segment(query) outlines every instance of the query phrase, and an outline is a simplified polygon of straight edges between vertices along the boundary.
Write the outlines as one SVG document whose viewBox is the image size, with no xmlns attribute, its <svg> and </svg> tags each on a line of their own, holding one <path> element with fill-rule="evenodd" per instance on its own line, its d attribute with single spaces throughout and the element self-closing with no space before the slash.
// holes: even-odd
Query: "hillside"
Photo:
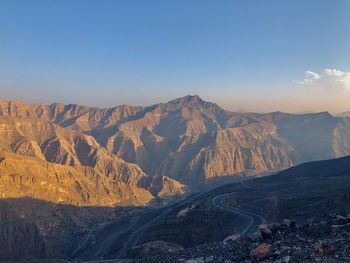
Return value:
<svg viewBox="0 0 350 263">
<path fill-rule="evenodd" d="M 197 262 L 211 257 L 214 262 L 229 260 L 237 262 L 349 262 L 350 256 L 350 193 L 350 156 L 331 160 L 306 163 L 286 170 L 274 175 L 249 180 L 242 183 L 229 184 L 213 190 L 180 207 L 175 208 L 165 217 L 150 227 L 139 241 L 137 246 L 129 250 L 129 257 L 139 258 L 135 262 L 158 262 L 163 259 L 174 263 L 181 259 Z M 172 250 L 164 251 L 166 244 L 170 245 Z M 219 203 L 213 202 L 219 198 L 223 202 Z M 261 248 L 265 246 L 269 246 L 269 251 Z M 259 222 L 255 222 L 256 218 L 260 218 Z"/>
<path fill-rule="evenodd" d="M 108 153 L 93 137 L 74 130 L 67 129 L 48 121 L 37 119 L 27 119 L 18 118 L 0 117 L 0 149 L 15 153 L 22 156 L 29 156 L 42 161 L 42 163 L 49 162 L 48 167 L 52 163 L 61 164 L 60 169 L 64 170 L 70 167 L 79 172 L 86 177 L 93 172 L 95 184 L 101 180 L 108 180 L 107 186 L 118 189 L 118 184 L 122 184 L 127 188 L 129 187 L 140 190 L 139 196 L 148 195 L 143 191 L 151 188 L 155 197 L 161 190 L 163 195 L 168 195 L 163 188 L 163 184 L 159 185 L 159 179 L 152 178 L 144 173 L 137 165 L 126 162 L 112 154 Z M 179 194 L 186 193 L 185 187 L 169 179 L 170 180 L 160 180 L 168 183 L 166 187 L 172 184 L 172 194 L 177 195 L 176 187 L 179 187 Z M 158 184 L 158 193 L 154 189 L 153 184 Z M 80 183 L 80 176 L 77 176 L 76 181 Z M 43 173 L 37 173 L 37 176 L 43 176 Z M 146 197 L 146 203 L 151 199 Z M 51 201 L 56 201 L 53 197 Z"/>
</svg>

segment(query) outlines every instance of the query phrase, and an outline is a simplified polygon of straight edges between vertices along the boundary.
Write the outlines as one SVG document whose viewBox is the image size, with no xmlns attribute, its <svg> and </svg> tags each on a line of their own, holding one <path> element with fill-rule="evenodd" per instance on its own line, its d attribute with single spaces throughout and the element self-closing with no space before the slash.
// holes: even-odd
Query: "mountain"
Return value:
<svg viewBox="0 0 350 263">
<path fill-rule="evenodd" d="M 156 208 L 161 204 L 168 204 L 175 197 L 181 197 L 193 192 L 247 177 L 284 169 L 303 162 L 341 157 L 350 154 L 350 118 L 333 116 L 326 112 L 307 114 L 290 114 L 279 112 L 265 114 L 229 112 L 210 102 L 205 101 L 197 96 L 185 96 L 168 102 L 142 107 L 124 105 L 103 109 L 76 105 L 50 104 L 32 104 L 16 101 L 0 101 L 0 258 L 13 258 L 17 255 L 41 257 L 62 257 L 66 255 L 65 246 L 67 239 L 71 243 L 88 245 L 91 236 L 80 244 L 79 237 L 85 236 L 94 225 L 111 242 L 103 227 L 107 220 L 112 220 L 112 225 L 122 222 L 116 237 L 125 241 L 135 225 L 150 221 L 151 216 L 159 212 Z M 242 195 L 241 205 L 254 210 L 257 203 L 262 212 L 269 211 L 275 215 L 286 208 L 279 206 L 282 196 L 265 203 L 260 203 L 254 198 L 262 194 L 260 188 L 268 194 L 267 184 L 260 185 Z M 203 212 L 207 219 L 201 222 L 213 226 L 212 222 L 220 226 L 221 214 Z M 199 228 L 194 231 L 190 229 L 195 220 L 190 217 L 187 233 L 196 233 L 198 240 L 206 240 Z M 295 191 L 299 189 L 295 184 L 289 184 Z M 178 235 L 188 242 L 192 240 Z M 295 174 L 287 177 L 292 180 Z"/>
<path fill-rule="evenodd" d="M 166 189 L 170 189 L 172 194 L 184 194 L 186 190 L 184 186 L 170 179 L 164 179 L 152 178 L 144 173 L 137 165 L 126 162 L 112 154 L 108 153 L 93 137 L 74 130 L 69 130 L 49 121 L 38 119 L 0 117 L 0 149 L 5 150 L 3 161 L 3 171 L 9 174 L 16 174 L 20 177 L 25 176 L 27 182 L 37 182 L 22 189 L 27 189 L 27 196 L 35 189 L 36 198 L 41 198 L 40 185 L 44 186 L 42 190 L 47 190 L 46 185 L 50 185 L 55 189 L 59 188 L 60 180 L 67 187 L 67 182 L 73 175 L 75 184 L 61 192 L 68 195 L 64 198 L 57 198 L 52 192 L 47 195 L 51 198 L 45 200 L 55 202 L 59 200 L 72 204 L 97 205 L 106 205 L 110 206 L 122 203 L 131 205 L 138 204 L 146 204 L 156 197 L 159 192 L 163 196 L 167 196 Z M 77 194 L 89 196 L 85 203 L 81 203 L 82 200 L 72 198 Z M 83 193 L 79 192 L 84 184 L 91 186 L 88 192 Z M 100 202 L 90 199 L 93 195 L 100 196 Z M 15 187 L 5 183 L 4 187 L 9 188 Z M 18 189 L 12 189 L 18 192 L 16 197 L 20 196 Z M 28 167 L 24 166 L 28 162 L 32 163 Z M 113 201 L 109 200 L 108 196 L 113 196 Z M 16 161 L 19 165 L 10 165 Z M 27 173 L 31 171 L 32 179 Z M 62 172 L 60 176 L 56 175 Z M 32 157 L 30 159 L 24 157 Z"/>
<path fill-rule="evenodd" d="M 12 118 L 44 120 L 71 131 L 77 132 L 94 140 L 94 144 L 99 144 L 99 151 L 114 156 L 130 164 L 135 164 L 151 177 L 165 176 L 192 189 L 201 189 L 209 184 L 231 181 L 243 176 L 259 174 L 283 169 L 302 162 L 339 157 L 350 154 L 350 119 L 335 117 L 326 112 L 307 114 L 289 114 L 277 112 L 267 114 L 247 113 L 235 113 L 224 110 L 214 103 L 204 101 L 199 96 L 186 96 L 166 102 L 146 107 L 137 107 L 125 105 L 103 109 L 74 105 L 53 104 L 49 105 L 24 103 L 15 101 L 1 101 L 0 106 L 0 115 Z M 43 148 L 54 147 L 63 151 L 63 146 L 57 141 Z M 71 154 L 66 154 L 69 162 L 84 161 Z M 17 151 L 29 151 L 23 146 Z M 86 156 L 83 158 L 96 158 L 96 156 Z"/>
<path fill-rule="evenodd" d="M 114 183 L 112 178 L 107 177 L 93 168 L 80 166 L 76 167 L 72 167 L 43 161 L 36 158 L 28 157 L 6 152 L 0 152 L 0 171 L 1 175 L 0 182 L 1 198 L 13 198 L 28 197 L 58 203 L 62 203 L 78 205 L 103 206 L 112 206 L 126 204 L 146 204 L 154 198 L 150 192 L 143 188 L 136 185 L 126 183 L 119 181 Z"/>
<path fill-rule="evenodd" d="M 339 117 L 350 117 L 350 111 L 345 111 L 347 112 L 343 112 L 336 115 Z"/>
</svg>

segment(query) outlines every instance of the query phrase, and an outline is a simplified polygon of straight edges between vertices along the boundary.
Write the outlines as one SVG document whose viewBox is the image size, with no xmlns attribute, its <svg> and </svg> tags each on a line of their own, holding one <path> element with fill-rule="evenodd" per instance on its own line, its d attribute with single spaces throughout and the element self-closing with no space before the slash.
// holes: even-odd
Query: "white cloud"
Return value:
<svg viewBox="0 0 350 263">
<path fill-rule="evenodd" d="M 336 69 L 324 69 L 321 73 L 316 73 L 312 71 L 306 71 L 305 73 L 305 77 L 301 82 L 300 80 L 300 84 L 304 86 L 311 87 L 321 88 L 326 90 L 333 89 L 342 89 L 349 90 L 350 92 L 350 72 L 346 72 Z"/>
<path fill-rule="evenodd" d="M 308 77 L 312 78 L 313 79 L 319 79 L 320 77 L 317 73 L 310 71 L 306 71 L 305 75 Z"/>
</svg>

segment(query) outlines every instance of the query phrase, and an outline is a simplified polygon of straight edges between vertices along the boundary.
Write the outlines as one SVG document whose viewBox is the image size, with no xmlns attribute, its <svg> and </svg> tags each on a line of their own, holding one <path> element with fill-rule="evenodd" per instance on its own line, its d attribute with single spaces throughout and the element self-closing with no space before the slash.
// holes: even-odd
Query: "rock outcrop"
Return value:
<svg viewBox="0 0 350 263">
<path fill-rule="evenodd" d="M 328 233 L 321 232 L 316 235 L 306 232 L 307 225 L 295 225 L 295 229 L 291 229 L 286 222 L 278 223 L 268 224 L 275 227 L 272 235 L 266 239 L 256 242 L 247 237 L 238 239 L 231 242 L 217 242 L 204 244 L 188 249 L 163 253 L 156 255 L 150 255 L 134 261 L 139 262 L 151 263 L 156 262 L 240 262 L 249 263 L 253 262 L 276 263 L 287 263 L 296 262 L 300 263 L 323 262 L 336 262 L 345 263 L 350 261 L 350 231 L 345 229 L 338 233 L 326 232 Z M 329 215 L 321 220 L 330 222 L 334 219 Z M 261 229 L 265 229 L 264 225 Z"/>
</svg>

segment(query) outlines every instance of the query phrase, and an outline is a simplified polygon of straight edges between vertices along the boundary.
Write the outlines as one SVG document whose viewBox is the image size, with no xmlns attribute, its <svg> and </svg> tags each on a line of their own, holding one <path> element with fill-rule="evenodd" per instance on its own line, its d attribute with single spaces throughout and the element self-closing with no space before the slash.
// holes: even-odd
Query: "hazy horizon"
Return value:
<svg viewBox="0 0 350 263">
<path fill-rule="evenodd" d="M 48 104 L 56 102 L 105 107 L 126 104 L 144 106 L 166 101 L 189 94 L 197 94 L 205 100 L 213 102 L 230 111 L 270 112 L 274 111 L 295 112 L 311 111 L 315 112 L 326 111 L 338 113 L 350 110 L 350 28 L 343 25 L 350 24 L 350 2 L 345 0 L 329 1 L 267 1 L 262 4 L 257 1 L 155 1 L 146 2 L 138 1 L 133 3 L 113 1 L 61 1 L 53 3 L 46 1 L 14 1 L 0 1 L 0 68 L 0 99 L 14 99 L 32 103 L 39 102 Z"/>
<path fill-rule="evenodd" d="M 31 101 L 23 100 L 15 98 L 0 98 L 0 102 L 3 101 L 11 101 L 32 104 L 40 104 L 49 105 L 57 103 L 68 105 L 70 104 L 89 107 L 104 108 L 111 108 L 123 105 L 136 106 L 134 107 L 140 106 L 142 107 L 155 105 L 161 103 L 166 103 L 172 100 L 188 96 L 199 96 L 202 100 L 216 104 L 223 109 L 228 111 L 235 112 L 240 113 L 238 112 L 245 113 L 260 113 L 262 114 L 274 112 L 278 112 L 278 111 L 287 113 L 296 114 L 304 114 L 313 113 L 328 112 L 333 115 L 338 115 L 344 113 L 350 112 L 350 111 L 334 112 L 326 110 L 315 111 L 311 110 L 284 111 L 279 109 L 274 110 L 270 111 L 253 111 L 242 108 L 235 109 L 231 109 L 227 108 L 219 103 L 206 99 L 201 96 L 197 94 L 188 94 L 181 96 L 163 100 L 152 102 L 148 104 L 134 104 L 126 103 L 114 104 L 103 106 L 96 105 L 92 104 L 87 104 L 77 103 L 73 101 L 69 102 L 55 101 L 46 101 L 48 102 L 40 101 Z"/>
</svg>

